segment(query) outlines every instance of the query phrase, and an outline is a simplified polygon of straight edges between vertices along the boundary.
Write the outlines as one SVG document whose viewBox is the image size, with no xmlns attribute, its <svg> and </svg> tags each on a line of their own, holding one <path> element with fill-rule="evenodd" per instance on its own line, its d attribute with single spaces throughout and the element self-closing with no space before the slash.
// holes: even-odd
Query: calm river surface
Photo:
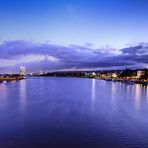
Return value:
<svg viewBox="0 0 148 148">
<path fill-rule="evenodd" d="M 139 85 L 129 85 L 117 82 L 109 82 L 101 80 L 74 78 L 27 78 L 26 80 L 22 80 L 14 83 L 14 82 L 4 84 L 0 84 L 0 148 L 106 148 L 127 147 L 131 148 L 140 147 L 148 147 L 148 87 L 143 87 Z"/>
</svg>

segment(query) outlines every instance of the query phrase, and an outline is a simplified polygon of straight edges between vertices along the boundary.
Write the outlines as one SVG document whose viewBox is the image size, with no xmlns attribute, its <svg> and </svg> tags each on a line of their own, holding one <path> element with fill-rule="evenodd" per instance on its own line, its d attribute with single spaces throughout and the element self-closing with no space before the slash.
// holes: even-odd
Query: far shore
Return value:
<svg viewBox="0 0 148 148">
<path fill-rule="evenodd" d="M 115 82 L 119 82 L 127 84 L 132 84 L 130 85 L 135 84 L 139 84 L 148 86 L 148 80 L 144 80 L 140 79 L 142 80 L 137 79 L 127 78 L 104 78 L 96 76 L 91 75 L 87 76 L 66 76 L 58 75 L 60 76 L 51 75 L 53 76 L 41 75 L 38 75 L 34 76 L 26 76 L 29 77 L 58 77 L 73 78 L 84 78 L 95 79 L 109 81 Z M 4 75 L 6 76 L 1 76 L 0 79 L 0 83 L 7 82 L 16 81 L 20 80 L 25 79 L 25 77 L 21 75 Z"/>
</svg>

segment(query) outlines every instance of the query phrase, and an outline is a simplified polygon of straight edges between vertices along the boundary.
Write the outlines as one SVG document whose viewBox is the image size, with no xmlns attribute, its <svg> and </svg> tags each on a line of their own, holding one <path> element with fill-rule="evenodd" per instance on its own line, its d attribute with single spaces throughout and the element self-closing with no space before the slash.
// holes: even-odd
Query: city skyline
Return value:
<svg viewBox="0 0 148 148">
<path fill-rule="evenodd" d="M 63 0 L 47 0 L 43 1 L 39 0 L 21 0 L 23 1 L 15 0 L 0 0 L 0 18 L 2 21 L 0 25 L 1 29 L 0 40 L 0 73 L 17 72 L 19 67 L 22 65 L 27 67 L 29 73 L 42 70 L 44 71 L 61 70 L 77 70 L 85 69 L 87 70 L 92 69 L 96 70 L 105 69 L 121 69 L 126 67 L 133 68 L 147 68 L 148 62 L 147 58 L 148 54 L 148 43 L 147 39 L 148 35 L 148 30 L 146 29 L 148 25 L 147 16 L 148 18 L 148 12 L 147 8 L 148 2 L 145 0 L 126 0 L 122 1 L 112 0 L 99 0 L 101 1 L 93 0 L 69 0 L 71 1 Z"/>
<path fill-rule="evenodd" d="M 148 79 L 148 0 L 0 0 L 0 111 L 0 148 L 105 148 L 133 148 L 148 147 Z"/>
</svg>

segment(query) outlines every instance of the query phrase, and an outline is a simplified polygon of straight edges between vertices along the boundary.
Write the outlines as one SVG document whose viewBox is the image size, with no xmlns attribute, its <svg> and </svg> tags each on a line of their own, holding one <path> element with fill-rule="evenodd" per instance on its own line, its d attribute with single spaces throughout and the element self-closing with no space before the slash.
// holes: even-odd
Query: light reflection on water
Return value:
<svg viewBox="0 0 148 148">
<path fill-rule="evenodd" d="M 15 83 L 0 84 L 0 110 L 1 108 L 0 117 L 0 147 L 12 148 L 19 147 L 25 148 L 32 147 L 64 147 L 75 147 L 79 148 L 86 147 L 84 148 L 90 147 L 94 148 L 103 147 L 148 147 L 148 143 L 147 139 L 148 135 L 148 117 L 147 119 L 148 111 L 148 87 L 139 85 L 129 85 L 117 82 L 109 82 L 101 80 L 91 79 L 65 78 L 28 78 L 25 80 L 19 81 Z"/>
<path fill-rule="evenodd" d="M 93 113 L 95 108 L 96 94 L 96 79 L 92 79 L 91 82 L 92 83 L 91 86 L 91 99 L 90 97 L 91 101 L 91 110 L 93 115 Z"/>
<path fill-rule="evenodd" d="M 25 108 L 26 102 L 27 104 L 26 95 L 26 80 L 21 80 L 19 84 L 20 84 L 19 88 L 19 92 L 20 104 L 20 110 L 22 110 L 22 112 Z"/>
<path fill-rule="evenodd" d="M 140 85 L 135 85 L 135 106 L 138 111 L 140 108 L 140 107 L 141 101 L 140 103 L 141 99 L 141 92 L 142 94 Z"/>
<path fill-rule="evenodd" d="M 95 102 L 96 95 L 95 97 L 96 93 L 96 89 L 95 84 L 96 86 L 96 79 L 92 79 L 92 102 Z"/>
<path fill-rule="evenodd" d="M 111 94 L 112 104 L 115 109 L 116 107 L 116 94 L 115 96 L 116 92 L 116 84 L 114 83 L 112 83 L 111 88 L 112 93 Z"/>
</svg>

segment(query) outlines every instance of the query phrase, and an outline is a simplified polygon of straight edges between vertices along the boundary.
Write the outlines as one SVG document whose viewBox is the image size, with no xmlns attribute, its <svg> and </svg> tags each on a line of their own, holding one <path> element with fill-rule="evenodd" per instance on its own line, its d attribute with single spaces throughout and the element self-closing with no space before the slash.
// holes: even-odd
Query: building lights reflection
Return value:
<svg viewBox="0 0 148 148">
<path fill-rule="evenodd" d="M 26 103 L 26 81 L 25 80 L 21 80 L 20 83 L 20 89 L 19 93 L 20 97 L 20 109 L 23 110 L 24 110 Z"/>
<path fill-rule="evenodd" d="M 7 90 L 7 88 L 6 84 L 0 84 L 0 91 L 6 92 Z"/>
<path fill-rule="evenodd" d="M 96 94 L 96 80 L 94 79 L 92 79 L 92 102 L 95 102 Z"/>
<path fill-rule="evenodd" d="M 91 112 L 93 113 L 95 108 L 96 92 L 96 81 L 97 80 L 93 79 L 92 79 L 91 83 L 92 81 L 91 90 Z M 92 115 L 93 115 L 94 114 L 92 114 Z"/>
<path fill-rule="evenodd" d="M 140 108 L 141 95 L 142 91 L 141 93 L 141 86 L 137 84 L 135 86 L 135 107 L 138 111 Z"/>
<path fill-rule="evenodd" d="M 115 101 L 116 95 L 115 97 L 117 87 L 116 89 L 116 86 L 117 84 L 113 82 L 111 86 L 111 97 L 112 101 L 111 99 L 112 103 L 114 109 L 116 106 L 115 102 L 116 100 Z"/>
</svg>

